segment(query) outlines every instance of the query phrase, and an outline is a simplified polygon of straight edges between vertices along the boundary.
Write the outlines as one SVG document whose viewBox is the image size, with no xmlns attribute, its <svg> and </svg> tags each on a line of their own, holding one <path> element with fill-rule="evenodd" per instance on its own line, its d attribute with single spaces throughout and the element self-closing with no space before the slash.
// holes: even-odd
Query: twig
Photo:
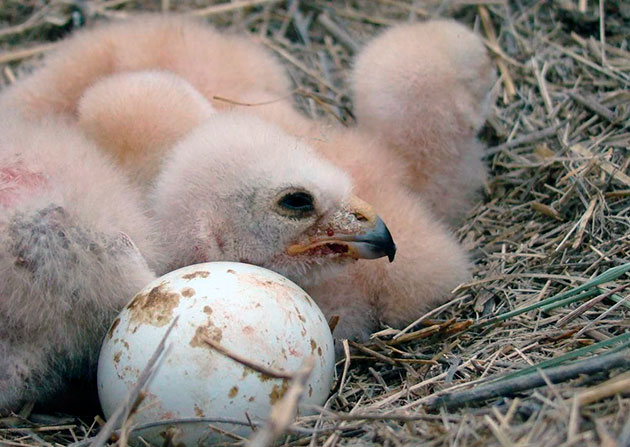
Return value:
<svg viewBox="0 0 630 447">
<path fill-rule="evenodd" d="M 510 73 L 508 68 L 503 59 L 497 59 L 496 62 L 501 74 L 505 88 L 506 98 L 506 102 L 510 102 L 516 97 L 516 88 L 511 74 Z M 481 20 L 488 39 L 495 48 L 499 49 L 500 53 L 503 54 L 501 50 L 496 36 L 496 32 L 493 25 L 488 11 L 485 6 L 479 6 L 478 9 Z"/>
<path fill-rule="evenodd" d="M 525 144 L 532 143 L 539 140 L 555 135 L 557 130 L 563 125 L 561 124 L 557 124 L 549 128 L 534 132 L 511 140 L 502 144 L 490 148 L 484 152 L 484 158 L 487 158 L 501 151 Z"/>
<path fill-rule="evenodd" d="M 630 392 L 630 371 L 619 375 L 607 381 L 580 393 L 577 397 L 578 405 L 585 405 L 611 396 L 618 393 L 626 393 Z"/>
<path fill-rule="evenodd" d="M 204 336 L 201 340 L 220 353 L 233 360 L 255 371 L 267 376 L 278 379 L 291 379 L 295 376 L 293 374 L 278 370 L 274 370 L 256 363 L 242 356 L 232 352 L 227 349 L 208 337 Z"/>
<path fill-rule="evenodd" d="M 617 119 L 616 115 L 611 110 L 604 106 L 594 100 L 585 97 L 575 92 L 568 92 L 568 95 L 574 100 L 598 115 L 602 117 L 612 123 L 616 123 Z"/>
<path fill-rule="evenodd" d="M 43 53 L 48 51 L 52 49 L 58 45 L 58 42 L 48 43 L 38 45 L 30 48 L 20 49 L 2 54 L 0 54 L 0 64 L 17 61 Z"/>
<path fill-rule="evenodd" d="M 630 283 L 628 284 L 624 284 L 612 290 L 606 292 L 594 298 L 583 304 L 559 320 L 556 324 L 558 327 L 562 327 L 573 320 L 578 317 L 591 308 L 596 304 L 603 300 L 620 291 L 630 287 Z"/>
<path fill-rule="evenodd" d="M 210 424 L 212 423 L 227 424 L 245 426 L 252 428 L 256 428 L 264 425 L 264 421 L 244 420 L 240 420 L 232 418 L 214 417 L 190 417 L 188 418 L 179 418 L 156 421 L 135 425 L 130 429 L 130 433 L 137 432 L 152 428 L 164 426 L 195 424 L 206 423 Z M 330 431 L 330 429 L 324 430 L 317 430 L 296 426 L 289 426 L 286 431 L 298 434 L 315 434 L 322 432 Z M 89 438 L 71 444 L 71 447 L 85 447 L 89 445 L 93 438 Z M 111 434 L 119 435 L 122 430 L 116 430 Z"/>
<path fill-rule="evenodd" d="M 323 13 L 318 16 L 317 21 L 320 25 L 326 29 L 330 34 L 352 54 L 358 52 L 361 46 L 342 28 L 333 21 L 326 13 Z"/>
<path fill-rule="evenodd" d="M 545 79 L 546 65 L 543 66 L 542 71 L 539 67 L 536 58 L 532 58 L 532 64 L 540 93 L 543 99 L 544 104 L 546 109 L 549 116 L 552 116 L 553 112 L 553 105 L 547 88 L 547 84 Z"/>
<path fill-rule="evenodd" d="M 349 339 L 349 344 L 360 351 L 388 364 L 392 365 L 396 365 L 397 363 L 395 360 L 371 349 L 364 346 Z"/>
<path fill-rule="evenodd" d="M 272 445 L 275 440 L 284 433 L 291 423 L 296 413 L 298 401 L 305 391 L 307 383 L 310 377 L 314 367 L 314 358 L 311 356 L 306 358 L 303 365 L 294 375 L 291 385 L 283 397 L 277 404 L 272 407 L 271 414 L 264 427 L 257 431 L 247 444 L 250 447 L 264 447 Z"/>
<path fill-rule="evenodd" d="M 592 62 L 576 53 L 563 47 L 563 46 L 544 38 L 545 41 L 550 45 L 566 55 L 601 73 L 626 85 L 630 84 L 630 80 L 626 79 L 618 73 L 610 69 L 605 68 Z"/>
<path fill-rule="evenodd" d="M 426 404 L 427 408 L 434 409 L 444 406 L 450 410 L 458 408 L 473 403 L 504 396 L 511 396 L 517 393 L 539 387 L 546 384 L 543 374 L 538 370 L 528 375 L 485 385 L 466 391 L 438 396 Z M 621 352 L 597 356 L 568 365 L 545 369 L 544 374 L 551 383 L 560 383 L 577 377 L 581 374 L 593 374 L 610 370 L 614 368 L 630 368 L 630 350 L 625 350 Z"/>
<path fill-rule="evenodd" d="M 9 84 L 14 84 L 17 80 L 15 76 L 9 65 L 6 65 L 3 70 L 3 72 Z"/>
<path fill-rule="evenodd" d="M 599 199 L 597 195 L 591 199 L 591 200 L 587 209 L 578 222 L 577 230 L 577 234 L 574 242 L 572 245 L 572 249 L 577 249 L 581 245 L 584 235 L 588 223 L 592 217 L 594 211 Z"/>
<path fill-rule="evenodd" d="M 320 407 L 317 408 L 324 414 L 336 420 L 347 421 L 351 421 L 372 420 L 377 421 L 381 420 L 404 421 L 410 421 L 425 420 L 429 421 L 442 420 L 444 416 L 440 415 L 427 414 L 423 414 L 416 412 L 406 412 L 395 411 L 380 413 L 373 412 L 367 413 L 356 412 L 352 413 L 341 413 Z M 446 417 L 455 421 L 461 420 L 463 417 L 456 415 L 447 415 Z"/>
<path fill-rule="evenodd" d="M 285 50 L 271 43 L 272 42 L 263 41 L 263 44 L 277 53 L 283 58 L 307 75 L 320 83 L 338 95 L 342 94 L 339 89 L 334 86 L 327 81 L 315 71 L 308 67 Z"/>
<path fill-rule="evenodd" d="M 215 95 L 212 98 L 212 100 L 217 101 L 224 102 L 228 104 L 240 106 L 251 107 L 255 107 L 268 105 L 287 100 L 294 94 L 298 93 L 299 89 L 295 89 L 287 94 L 271 100 L 254 103 L 247 103 Z"/>
<path fill-rule="evenodd" d="M 328 323 L 328 325 L 331 332 L 332 333 L 333 333 L 340 320 L 340 316 L 338 315 L 333 315 L 329 318 Z"/>
<path fill-rule="evenodd" d="M 581 348 L 576 349 L 561 355 L 541 362 L 537 364 L 508 374 L 495 380 L 502 381 L 527 375 L 534 372 L 539 369 L 552 368 L 556 367 L 571 360 L 576 359 L 592 352 L 605 348 L 610 348 L 616 352 L 626 348 L 630 345 L 630 333 L 625 333 L 595 343 Z"/>
<path fill-rule="evenodd" d="M 434 315 L 438 314 L 445 309 L 449 307 L 462 301 L 469 297 L 463 296 L 465 297 L 459 297 L 449 301 L 442 305 L 424 314 L 396 334 L 392 339 L 393 340 L 399 339 L 415 326 L 424 321 L 430 318 Z M 455 293 L 454 291 L 451 293 Z"/>
<path fill-rule="evenodd" d="M 599 167 L 605 172 L 610 175 L 616 180 L 622 183 L 627 186 L 630 186 L 630 177 L 606 160 L 602 160 L 594 154 L 588 149 L 580 144 L 575 144 L 569 147 L 570 150 L 586 158 L 595 159 Z"/>
<path fill-rule="evenodd" d="M 619 307 L 624 304 L 628 302 L 630 295 L 628 295 L 620 301 L 616 302 L 613 306 L 610 307 L 596 318 L 590 322 L 575 335 L 575 337 L 579 337 L 597 323 L 613 312 Z"/>
<path fill-rule="evenodd" d="M 213 5 L 203 8 L 191 11 L 188 15 L 199 17 L 207 17 L 213 15 L 229 12 L 245 8 L 267 4 L 280 2 L 280 0 L 245 0 L 241 1 L 217 5 Z"/>
<path fill-rule="evenodd" d="M 606 52 L 605 29 L 605 17 L 604 4 L 604 0 L 599 0 L 599 26 L 601 49 L 601 61 L 604 66 L 608 65 L 607 61 Z"/>
<path fill-rule="evenodd" d="M 346 382 L 347 375 L 351 361 L 350 351 L 349 344 L 347 339 L 343 339 L 342 342 L 344 353 L 344 359 L 345 357 L 344 365 L 339 385 L 338 393 L 341 394 L 343 390 L 344 386 Z"/>
<path fill-rule="evenodd" d="M 394 338 L 390 341 L 386 342 L 387 345 L 394 346 L 403 343 L 415 340 L 421 338 L 425 338 L 430 336 L 436 333 L 440 330 L 441 326 L 440 324 L 433 324 L 433 325 L 408 333 L 398 338 Z"/>
<path fill-rule="evenodd" d="M 32 14 L 27 20 L 20 24 L 2 29 L 0 29 L 0 39 L 10 35 L 22 33 L 26 31 L 39 25 L 41 21 L 50 11 L 52 5 L 48 4 Z"/>
</svg>

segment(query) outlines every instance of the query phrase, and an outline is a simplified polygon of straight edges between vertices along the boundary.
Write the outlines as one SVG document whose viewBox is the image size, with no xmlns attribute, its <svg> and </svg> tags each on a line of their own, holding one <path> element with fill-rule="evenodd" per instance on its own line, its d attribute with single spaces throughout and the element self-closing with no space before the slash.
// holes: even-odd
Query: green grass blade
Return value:
<svg viewBox="0 0 630 447">
<path fill-rule="evenodd" d="M 571 360 L 593 351 L 613 345 L 617 343 L 622 343 L 621 345 L 607 351 L 607 353 L 621 349 L 630 346 L 630 333 L 626 333 L 585 347 L 574 350 L 560 356 L 523 369 L 506 375 L 497 379 L 498 381 L 521 376 L 527 374 L 534 372 L 537 370 L 553 367 L 561 364 L 569 360 Z"/>
<path fill-rule="evenodd" d="M 540 310 L 545 312 L 559 307 L 565 306 L 574 302 L 581 301 L 588 298 L 599 295 L 603 293 L 600 289 L 596 288 L 595 289 L 587 291 L 578 295 L 569 297 L 564 299 L 540 306 L 539 305 Z"/>
<path fill-rule="evenodd" d="M 580 286 L 546 299 L 534 304 L 508 312 L 478 323 L 470 327 L 472 328 L 484 327 L 499 322 L 504 321 L 515 316 L 537 309 L 548 310 L 596 295 L 601 292 L 598 289 L 579 295 L 582 292 L 618 278 L 626 273 L 630 270 L 630 263 L 626 263 L 612 268 Z M 558 302 L 563 303 L 556 306 L 549 306 Z"/>
</svg>

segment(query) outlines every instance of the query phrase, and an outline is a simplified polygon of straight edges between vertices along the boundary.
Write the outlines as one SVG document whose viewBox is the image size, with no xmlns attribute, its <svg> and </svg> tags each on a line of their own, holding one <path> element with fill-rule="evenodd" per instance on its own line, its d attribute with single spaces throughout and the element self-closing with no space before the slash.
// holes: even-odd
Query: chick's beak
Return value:
<svg viewBox="0 0 630 447">
<path fill-rule="evenodd" d="M 377 215 L 369 204 L 356 197 L 352 197 L 343 207 L 321 221 L 313 227 L 303 242 L 292 245 L 287 249 L 290 255 L 308 254 L 313 255 L 320 255 L 335 254 L 356 259 L 375 259 L 385 256 L 392 262 L 396 252 L 396 246 L 387 227 L 381 218 Z"/>
</svg>

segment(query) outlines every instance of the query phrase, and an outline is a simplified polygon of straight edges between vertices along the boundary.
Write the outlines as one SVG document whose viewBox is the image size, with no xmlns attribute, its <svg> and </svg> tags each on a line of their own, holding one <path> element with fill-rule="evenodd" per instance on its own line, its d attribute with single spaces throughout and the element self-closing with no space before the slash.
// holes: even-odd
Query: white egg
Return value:
<svg viewBox="0 0 630 447">
<path fill-rule="evenodd" d="M 147 395 L 133 421 L 138 424 L 184 418 L 230 418 L 247 423 L 248 418 L 263 420 L 268 416 L 271 408 L 283 395 L 289 386 L 290 380 L 272 378 L 221 354 L 202 340 L 207 337 L 232 353 L 265 367 L 290 373 L 297 371 L 309 355 L 315 357 L 315 366 L 300 404 L 301 414 L 308 413 L 308 404 L 322 405 L 328 396 L 332 384 L 334 368 L 334 349 L 332 336 L 324 316 L 314 301 L 297 285 L 277 273 L 251 265 L 228 262 L 218 262 L 189 266 L 162 276 L 137 294 L 114 321 L 103 343 L 98 365 L 98 390 L 103 412 L 108 419 L 125 399 L 175 317 L 180 317 L 166 341 L 166 349 L 155 372 L 146 387 Z M 135 433 L 152 443 L 161 445 L 167 436 L 175 446 L 180 443 L 190 446 L 214 442 L 219 435 L 207 423 L 167 424 Z M 216 427 L 241 436 L 247 436 L 252 432 L 248 425 L 213 423 Z"/>
</svg>

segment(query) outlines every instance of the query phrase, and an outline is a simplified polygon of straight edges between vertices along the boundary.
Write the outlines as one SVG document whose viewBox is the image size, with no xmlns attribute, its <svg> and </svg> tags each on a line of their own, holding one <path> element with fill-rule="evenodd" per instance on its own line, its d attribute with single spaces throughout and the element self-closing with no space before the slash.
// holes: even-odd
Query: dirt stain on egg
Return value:
<svg viewBox="0 0 630 447">
<path fill-rule="evenodd" d="M 166 282 L 159 285 L 153 288 L 147 293 L 136 295 L 127 307 L 130 313 L 130 321 L 139 324 L 145 323 L 155 326 L 165 326 L 172 320 L 173 314 L 173 309 L 178 306 L 180 298 L 178 293 L 168 291 Z"/>
<path fill-rule="evenodd" d="M 205 415 L 202 409 L 196 404 L 194 406 L 194 411 L 196 416 L 200 418 L 205 417 Z"/>
<path fill-rule="evenodd" d="M 237 395 L 239 390 L 237 386 L 233 386 L 230 390 L 228 394 L 229 398 L 233 398 Z"/>
<path fill-rule="evenodd" d="M 112 324 L 108 332 L 109 339 L 111 340 L 113 337 L 114 332 L 117 327 L 120 323 L 120 318 L 116 318 Z"/>
<path fill-rule="evenodd" d="M 193 296 L 194 294 L 195 296 L 195 291 L 193 288 L 187 287 L 183 289 L 182 288 L 181 295 L 188 298 Z"/>
<path fill-rule="evenodd" d="M 264 374 L 260 372 L 256 372 L 257 375 L 260 382 L 264 382 L 262 383 L 272 380 L 274 380 L 274 378 L 268 375 Z"/>
<path fill-rule="evenodd" d="M 206 278 L 210 275 L 210 272 L 206 271 L 197 271 L 189 274 L 183 275 L 182 274 L 182 278 L 188 280 L 199 278 L 205 279 Z"/>
<path fill-rule="evenodd" d="M 294 305 L 294 308 L 296 313 L 298 317 L 303 323 L 306 322 L 306 319 L 302 314 L 298 308 Z"/>
<path fill-rule="evenodd" d="M 269 395 L 269 400 L 271 405 L 273 405 L 282 398 L 288 389 L 289 385 L 289 379 L 283 379 L 281 385 L 274 385 L 270 394 Z"/>
<path fill-rule="evenodd" d="M 193 347 L 201 347 L 210 349 L 214 351 L 214 350 L 209 344 L 204 341 L 207 338 L 216 342 L 220 342 L 223 336 L 222 330 L 209 321 L 206 325 L 198 326 L 194 335 L 189 344 Z"/>
</svg>

